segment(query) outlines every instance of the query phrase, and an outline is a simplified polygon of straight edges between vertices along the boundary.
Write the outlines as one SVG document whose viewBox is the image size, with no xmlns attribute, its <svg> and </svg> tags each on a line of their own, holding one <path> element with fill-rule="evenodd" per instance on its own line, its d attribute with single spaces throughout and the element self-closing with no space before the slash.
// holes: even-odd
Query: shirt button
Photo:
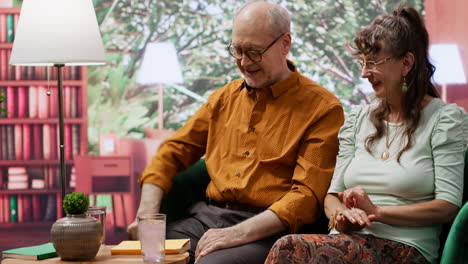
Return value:
<svg viewBox="0 0 468 264">
<path fill-rule="evenodd" d="M 237 173 L 236 176 L 239 177 L 242 175 L 239 173 Z"/>
<path fill-rule="evenodd" d="M 244 154 L 247 156 L 250 154 L 249 150 L 248 152 L 247 150 Z"/>
</svg>

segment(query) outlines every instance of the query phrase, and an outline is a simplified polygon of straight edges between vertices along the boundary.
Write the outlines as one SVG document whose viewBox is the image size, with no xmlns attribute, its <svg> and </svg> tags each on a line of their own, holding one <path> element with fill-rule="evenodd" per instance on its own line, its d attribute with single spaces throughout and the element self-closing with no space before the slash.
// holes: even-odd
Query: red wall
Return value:
<svg viewBox="0 0 468 264">
<path fill-rule="evenodd" d="M 441 43 L 453 43 L 457 44 L 461 53 L 465 74 L 468 79 L 468 0 L 425 0 L 425 13 L 426 25 L 428 29 L 430 37 L 430 42 L 434 44 Z M 462 85 L 448 85 L 447 97 L 447 101 L 456 103 L 460 106 L 464 107 L 467 112 L 468 110 L 468 84 Z"/>
</svg>

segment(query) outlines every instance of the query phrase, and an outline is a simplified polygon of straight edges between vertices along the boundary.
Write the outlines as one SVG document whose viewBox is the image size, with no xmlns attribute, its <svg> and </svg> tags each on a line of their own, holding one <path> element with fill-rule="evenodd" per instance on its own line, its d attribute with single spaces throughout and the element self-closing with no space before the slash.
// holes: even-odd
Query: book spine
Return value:
<svg viewBox="0 0 468 264">
<path fill-rule="evenodd" d="M 65 124 L 64 128 L 65 152 L 65 159 L 68 160 L 72 160 L 72 142 L 73 144 L 72 138 L 71 125 L 69 124 Z"/>
<path fill-rule="evenodd" d="M 8 139 L 7 126 L 5 125 L 1 125 L 0 127 L 2 135 L 1 142 L 2 140 L 2 154 L 1 159 L 4 160 L 8 160 Z"/>
<path fill-rule="evenodd" d="M 14 127 L 14 134 L 15 156 L 15 160 L 22 160 L 23 158 L 23 129 L 21 124 L 15 124 Z"/>
<path fill-rule="evenodd" d="M 49 99 L 51 97 L 47 95 L 47 88 L 44 86 L 38 86 L 38 118 L 44 118 L 44 119 L 49 117 L 49 107 L 50 103 Z"/>
<path fill-rule="evenodd" d="M 0 14 L 0 43 L 5 43 L 7 39 L 7 30 L 6 32 L 7 26 L 6 28 L 7 20 L 7 15 L 5 14 Z"/>
<path fill-rule="evenodd" d="M 52 159 L 51 154 L 51 141 L 54 141 L 50 139 L 51 133 L 51 124 L 44 124 L 43 127 L 43 134 L 42 132 L 43 138 L 43 159 L 49 160 Z"/>
<path fill-rule="evenodd" d="M 41 220 L 41 207 L 40 196 L 38 195 L 32 195 L 32 217 L 34 222 L 37 222 Z"/>
<path fill-rule="evenodd" d="M 0 194 L 0 223 L 4 223 L 6 222 L 5 219 L 4 202 L 3 203 L 4 197 L 4 195 L 2 194 Z"/>
<path fill-rule="evenodd" d="M 23 118 L 27 117 L 28 109 L 28 92 L 26 87 L 19 87 L 17 88 L 18 92 L 18 118 Z"/>
<path fill-rule="evenodd" d="M 24 124 L 23 127 L 23 159 L 26 160 L 30 160 L 32 156 L 31 147 L 31 125 L 27 124 Z"/>
<path fill-rule="evenodd" d="M 16 155 L 15 154 L 15 140 L 14 129 L 14 125 L 7 125 L 7 134 L 8 160 L 14 160 Z"/>
<path fill-rule="evenodd" d="M 23 218 L 24 222 L 31 222 L 32 220 L 31 209 L 31 195 L 23 195 L 23 207 L 22 205 L 23 213 Z"/>
<path fill-rule="evenodd" d="M 7 80 L 8 68 L 7 54 L 7 50 L 5 49 L 0 49 L 0 80 Z"/>
<path fill-rule="evenodd" d="M 29 89 L 28 93 L 29 95 L 29 117 L 32 118 L 37 118 L 38 116 L 38 90 L 36 86 L 30 86 Z"/>
<path fill-rule="evenodd" d="M 18 222 L 18 214 L 17 199 L 17 195 L 10 195 L 10 222 L 14 223 Z"/>
<path fill-rule="evenodd" d="M 4 219 L 6 223 L 10 222 L 10 200 L 8 195 L 4 195 L 4 201 L 3 199 L 4 209 Z"/>
<path fill-rule="evenodd" d="M 24 222 L 24 217 L 23 212 L 24 214 L 23 205 L 23 196 L 22 194 L 18 194 L 17 197 L 17 221 L 20 223 Z"/>
<path fill-rule="evenodd" d="M 6 20 L 7 38 L 7 42 L 13 42 L 14 38 L 14 18 L 13 14 L 7 14 Z"/>
<path fill-rule="evenodd" d="M 39 160 L 42 159 L 42 148 L 41 144 L 42 138 L 42 130 L 41 125 L 35 124 L 37 125 L 33 125 L 33 157 L 35 160 Z"/>
<path fill-rule="evenodd" d="M 7 93 L 6 97 L 7 103 L 7 109 L 8 113 L 7 117 L 10 118 L 12 118 L 16 117 L 16 101 L 15 88 L 11 86 L 8 86 L 7 89 Z"/>
</svg>

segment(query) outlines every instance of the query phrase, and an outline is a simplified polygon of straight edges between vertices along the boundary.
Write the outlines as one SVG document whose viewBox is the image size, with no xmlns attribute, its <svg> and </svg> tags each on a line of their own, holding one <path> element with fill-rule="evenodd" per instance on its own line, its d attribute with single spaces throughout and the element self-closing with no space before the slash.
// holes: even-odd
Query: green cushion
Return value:
<svg viewBox="0 0 468 264">
<path fill-rule="evenodd" d="M 173 186 L 168 194 L 162 200 L 160 211 L 166 214 L 167 222 L 171 222 L 184 217 L 188 215 L 187 210 L 195 203 L 206 199 L 205 192 L 206 192 L 206 188 L 210 180 L 206 167 L 204 159 L 201 159 L 193 165 L 182 172 L 177 174 L 174 178 Z"/>
<path fill-rule="evenodd" d="M 441 264 L 457 264 L 468 263 L 468 204 L 466 202 L 459 212 L 453 223 L 444 246 L 443 253 L 441 259 Z"/>
</svg>

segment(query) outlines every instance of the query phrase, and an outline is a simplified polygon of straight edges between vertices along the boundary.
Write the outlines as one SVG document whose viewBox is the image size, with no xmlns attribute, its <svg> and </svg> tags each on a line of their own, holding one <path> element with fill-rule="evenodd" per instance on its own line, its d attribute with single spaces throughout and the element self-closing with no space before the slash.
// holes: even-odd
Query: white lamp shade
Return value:
<svg viewBox="0 0 468 264">
<path fill-rule="evenodd" d="M 430 46 L 429 54 L 432 62 L 436 68 L 433 78 L 436 84 L 462 84 L 466 83 L 466 79 L 462 62 L 459 50 L 457 44 L 434 44 Z"/>
<path fill-rule="evenodd" d="M 56 64 L 73 65 L 97 65 L 105 63 L 105 56 L 102 42 L 93 5 L 91 0 L 24 0 L 22 6 L 18 23 L 15 34 L 10 63 L 14 65 L 49 66 Z"/>
<path fill-rule="evenodd" d="M 137 78 L 137 83 L 142 84 L 170 84 L 183 83 L 180 66 L 178 61 L 175 46 L 171 43 L 149 43 L 146 47 L 141 66 Z"/>
</svg>

